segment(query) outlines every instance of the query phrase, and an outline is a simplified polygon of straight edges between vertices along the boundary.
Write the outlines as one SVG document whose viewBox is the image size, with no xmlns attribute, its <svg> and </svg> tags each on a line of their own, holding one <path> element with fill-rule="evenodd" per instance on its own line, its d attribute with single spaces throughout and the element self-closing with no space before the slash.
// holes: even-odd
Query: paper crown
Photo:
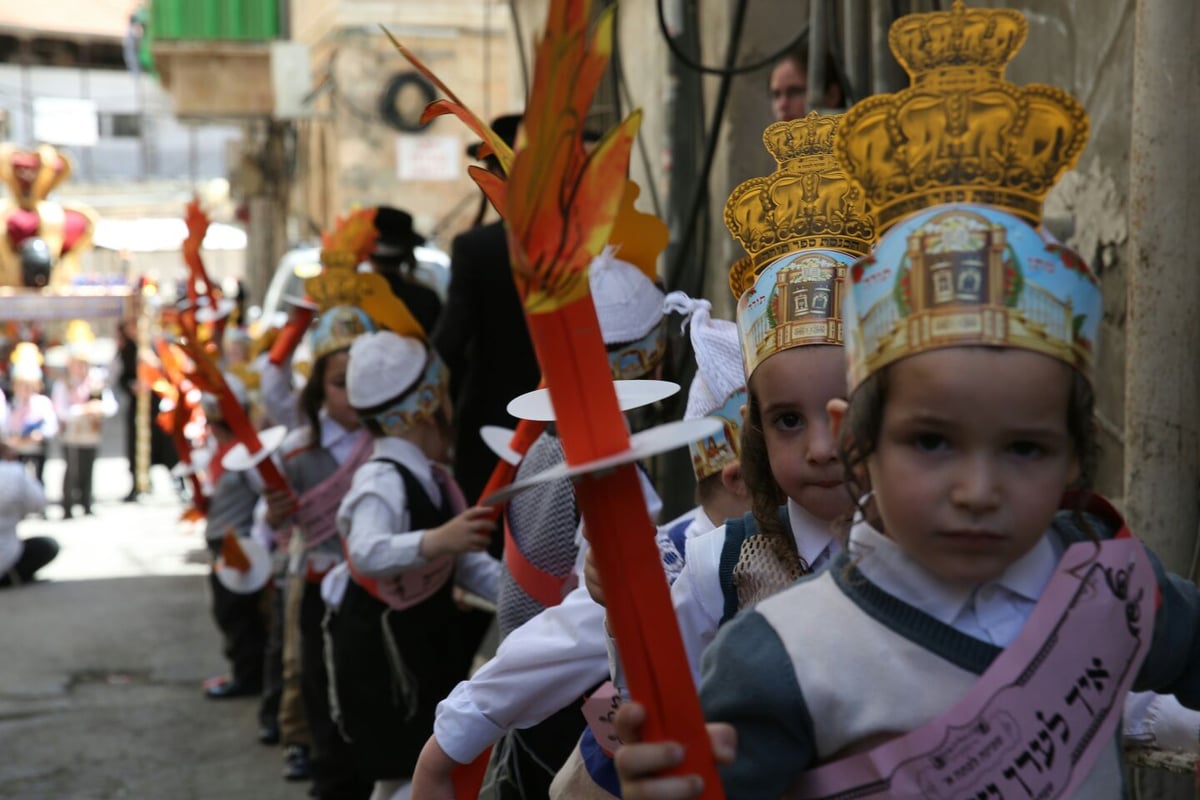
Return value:
<svg viewBox="0 0 1200 800">
<path fill-rule="evenodd" d="M 72 359 L 88 360 L 91 354 L 91 348 L 95 341 L 95 336 L 89 324 L 83 320 L 75 319 L 68 324 L 64 337 L 68 355 Z"/>
<path fill-rule="evenodd" d="M 841 296 L 843 279 L 851 262 L 869 251 L 875 235 L 875 223 L 866 211 L 861 192 L 848 180 L 834 153 L 842 117 L 811 114 L 800 120 L 773 123 L 765 129 L 762 140 L 778 164 L 772 175 L 747 180 L 732 191 L 725 208 L 725 224 L 750 255 L 733 266 L 728 283 L 738 301 L 737 323 L 740 330 L 747 378 L 768 357 L 783 350 L 807 344 L 842 344 Z"/>
<path fill-rule="evenodd" d="M 43 377 L 42 366 L 44 358 L 41 352 L 34 342 L 20 342 L 14 347 L 10 357 L 11 365 L 11 379 L 33 382 L 41 381 Z"/>
<path fill-rule="evenodd" d="M 1019 87 L 1004 80 L 1005 67 L 1024 43 L 1028 25 L 1021 13 L 1010 9 L 969 9 L 956 0 L 950 10 L 909 15 L 896 20 L 889 32 L 889 48 L 911 77 L 912 85 L 898 93 L 870 96 L 846 112 L 836 147 L 846 170 L 861 187 L 880 226 L 884 229 L 905 215 L 944 202 L 976 202 L 1000 208 L 1037 225 L 1043 198 L 1060 176 L 1074 164 L 1087 139 L 1089 124 L 1084 108 L 1062 89 L 1038 84 Z"/>
<path fill-rule="evenodd" d="M 387 280 L 380 274 L 358 272 L 357 267 L 373 250 L 377 236 L 374 220 L 377 209 L 355 209 L 337 222 L 333 231 L 324 235 L 320 257 L 323 270 L 305 282 L 305 291 L 319 307 L 319 317 L 311 339 L 314 360 L 350 346 L 357 336 L 382 328 L 424 340 L 425 333 L 402 301 L 393 294 Z"/>
<path fill-rule="evenodd" d="M 435 351 L 416 338 L 401 336 L 386 330 L 362 335 L 351 346 L 346 380 L 349 403 L 362 417 L 373 420 L 386 435 L 393 436 L 402 434 L 424 419 L 428 419 L 447 402 L 449 387 L 449 371 Z"/>
<path fill-rule="evenodd" d="M 1056 357 L 1090 377 L 1103 304 L 1098 282 L 1078 255 L 1037 229 L 1043 197 L 1058 176 L 1073 164 L 1087 137 L 1088 118 L 1077 102 L 1063 91 L 1045 86 L 1016 87 L 1002 80 L 1004 67 L 1025 39 L 1026 22 L 1017 11 L 968 9 L 956 1 L 950 11 L 907 16 L 894 22 L 889 37 L 893 51 L 913 78 L 913 86 L 899 93 L 868 98 L 847 112 L 837 147 L 847 171 L 862 186 L 879 213 L 884 232 L 873 253 L 852 267 L 844 311 L 848 326 L 849 383 L 852 390 L 870 374 L 903 357 L 935 348 L 970 345 L 1017 347 Z"/>
<path fill-rule="evenodd" d="M 711 303 L 707 300 L 691 298 L 679 291 L 667 295 L 665 306 L 668 312 L 684 314 L 696 360 L 697 369 L 689 390 L 684 419 L 689 420 L 711 416 L 721 419 L 722 428 L 711 435 L 689 445 L 694 474 L 697 481 L 719 472 L 726 466 L 737 461 L 740 453 L 741 410 L 747 398 L 737 326 L 731 321 L 711 318 Z"/>
</svg>

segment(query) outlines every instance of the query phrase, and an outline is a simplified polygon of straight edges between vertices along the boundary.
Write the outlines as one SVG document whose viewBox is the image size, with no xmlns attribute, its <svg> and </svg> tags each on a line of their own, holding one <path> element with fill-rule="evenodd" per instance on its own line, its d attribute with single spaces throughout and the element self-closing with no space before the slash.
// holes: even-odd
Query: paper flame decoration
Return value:
<svg viewBox="0 0 1200 800">
<path fill-rule="evenodd" d="M 587 267 L 609 242 L 628 187 L 626 172 L 641 113 L 632 113 L 589 151 L 584 144 L 584 122 L 612 50 L 614 15 L 612 6 L 593 17 L 591 0 L 550 0 L 544 36 L 538 44 L 532 89 L 523 119 L 523 135 L 514 154 L 413 55 L 396 41 L 402 53 L 448 95 L 427 107 L 423 121 L 447 113 L 456 115 L 487 142 L 508 174 L 508 180 L 475 166 L 470 173 L 507 223 L 510 257 L 530 331 L 556 414 L 556 424 L 568 465 L 582 465 L 631 452 L 629 433 L 619 407 L 587 278 Z M 587 474 L 576 483 L 577 502 L 593 545 L 602 578 L 610 587 L 637 586 L 638 595 L 614 590 L 608 594 L 608 620 L 619 642 L 633 696 L 647 706 L 646 738 L 679 740 L 685 747 L 685 760 L 677 771 L 703 775 L 708 799 L 722 796 L 702 719 L 653 538 L 653 525 L 646 513 L 636 467 L 628 462 L 604 472 Z"/>
</svg>

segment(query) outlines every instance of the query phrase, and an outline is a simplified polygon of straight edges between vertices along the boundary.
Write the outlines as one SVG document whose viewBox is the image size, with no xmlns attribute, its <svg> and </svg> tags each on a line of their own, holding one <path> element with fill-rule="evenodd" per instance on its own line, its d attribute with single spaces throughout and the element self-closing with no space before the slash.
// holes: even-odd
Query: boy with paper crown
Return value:
<svg viewBox="0 0 1200 800">
<path fill-rule="evenodd" d="M 493 525 L 488 508 L 468 508 L 457 485 L 441 464 L 448 462 L 452 433 L 447 395 L 449 373 L 415 321 L 384 286 L 386 296 L 371 292 L 364 297 L 365 310 L 384 302 L 400 309 L 390 317 L 393 328 L 360 335 L 351 345 L 347 381 L 348 400 L 375 438 L 371 459 L 358 469 L 336 517 L 347 559 L 324 578 L 323 595 L 336 610 L 328 617 L 330 679 L 335 702 L 334 712 L 361 775 L 375 781 L 374 799 L 400 796 L 413 772 L 421 746 L 432 731 L 435 706 L 466 673 L 470 658 L 458 623 L 461 615 L 451 595 L 455 583 L 488 599 L 495 599 L 499 564 L 485 552 Z"/>
<path fill-rule="evenodd" d="M 423 786 L 447 788 L 454 764 L 468 763 L 510 731 L 527 728 L 568 707 L 578 728 L 582 719 L 577 700 L 609 677 L 609 660 L 605 645 L 604 608 L 593 601 L 586 586 L 578 585 L 558 604 L 548 608 L 509 634 L 494 657 L 439 705 L 434 737 L 427 744 L 417 769 Z M 725 422 L 720 432 L 690 445 L 696 482 L 696 507 L 657 529 L 656 538 L 669 581 L 682 567 L 683 546 L 688 538 L 707 531 L 726 518 L 739 515 L 748 509 L 748 494 L 740 478 L 737 454 L 745 389 L 736 324 L 710 318 L 710 303 L 675 292 L 665 298 L 665 309 L 687 315 L 698 368 L 689 391 L 685 420 L 717 415 Z M 595 737 L 588 737 L 587 772 L 582 772 L 577 747 L 562 774 L 574 769 L 570 777 L 589 782 L 592 768 L 603 770 L 603 755 L 596 755 Z M 572 783 L 557 796 L 572 797 L 581 784 Z"/>
<path fill-rule="evenodd" d="M 290 404 L 303 423 L 289 431 L 279 448 L 283 471 L 294 493 L 266 491 L 265 536 L 288 555 L 287 576 L 281 613 L 283 673 L 279 725 L 285 760 L 284 777 L 293 781 L 313 777 L 313 795 L 323 800 L 350 799 L 369 796 L 372 784 L 357 775 L 351 756 L 331 716 L 322 624 L 326 609 L 320 590 L 322 578 L 345 558 L 336 526 L 336 509 L 349 489 L 355 472 L 372 455 L 373 439 L 348 401 L 346 386 L 349 350 L 357 336 L 377 330 L 383 325 L 360 308 L 363 298 L 373 290 L 372 280 L 355 271 L 374 244 L 373 209 L 359 209 L 344 217 L 324 240 L 321 254 L 322 272 L 306 281 L 305 292 L 320 315 L 309 336 L 313 362 L 310 378 Z M 279 365 L 290 371 L 290 354 Z"/>
</svg>

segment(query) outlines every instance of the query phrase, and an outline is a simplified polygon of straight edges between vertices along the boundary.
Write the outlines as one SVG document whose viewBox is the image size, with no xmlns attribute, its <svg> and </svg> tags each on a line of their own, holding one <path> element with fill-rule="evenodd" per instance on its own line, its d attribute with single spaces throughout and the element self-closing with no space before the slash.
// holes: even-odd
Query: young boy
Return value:
<svg viewBox="0 0 1200 800">
<path fill-rule="evenodd" d="M 381 331 L 359 336 L 351 347 L 347 379 L 348 400 L 375 438 L 373 457 L 355 473 L 352 486 L 338 510 L 338 524 L 347 558 L 326 577 L 322 594 L 336 611 L 328 618 L 330 681 L 336 700 L 334 715 L 349 743 L 359 771 L 375 782 L 374 799 L 402 797 L 422 745 L 432 730 L 435 705 L 465 674 L 460 612 L 451 595 L 455 582 L 487 599 L 495 599 L 498 563 L 485 552 L 493 525 L 488 508 L 467 508 L 457 485 L 440 464 L 448 462 L 452 433 L 446 396 L 449 375 L 439 358 L 420 338 Z"/>
</svg>

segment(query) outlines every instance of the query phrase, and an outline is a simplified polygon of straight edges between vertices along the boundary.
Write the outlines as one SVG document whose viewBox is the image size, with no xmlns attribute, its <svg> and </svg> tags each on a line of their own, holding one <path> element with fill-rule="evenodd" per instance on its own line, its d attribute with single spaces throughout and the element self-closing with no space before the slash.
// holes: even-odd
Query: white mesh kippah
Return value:
<svg viewBox="0 0 1200 800">
<path fill-rule="evenodd" d="M 355 409 L 370 409 L 399 395 L 418 380 L 426 369 L 427 353 L 425 346 L 416 338 L 400 336 L 391 331 L 384 330 L 357 336 L 350 348 L 346 379 L 348 401 Z"/>
<path fill-rule="evenodd" d="M 644 337 L 660 323 L 663 315 L 663 292 L 637 267 L 615 258 L 615 249 L 607 246 L 604 251 L 593 259 L 589 267 L 589 285 L 599 321 L 603 340 L 608 345 L 637 341 Z"/>
<path fill-rule="evenodd" d="M 692 419 L 707 416 L 721 408 L 729 396 L 746 386 L 737 326 L 734 322 L 711 318 L 711 303 L 707 300 L 690 298 L 685 293 L 677 291 L 667 295 L 664 304 L 665 312 L 685 314 L 684 326 L 690 325 L 690 337 L 697 364 L 697 371 L 690 388 L 684 419 Z"/>
</svg>

